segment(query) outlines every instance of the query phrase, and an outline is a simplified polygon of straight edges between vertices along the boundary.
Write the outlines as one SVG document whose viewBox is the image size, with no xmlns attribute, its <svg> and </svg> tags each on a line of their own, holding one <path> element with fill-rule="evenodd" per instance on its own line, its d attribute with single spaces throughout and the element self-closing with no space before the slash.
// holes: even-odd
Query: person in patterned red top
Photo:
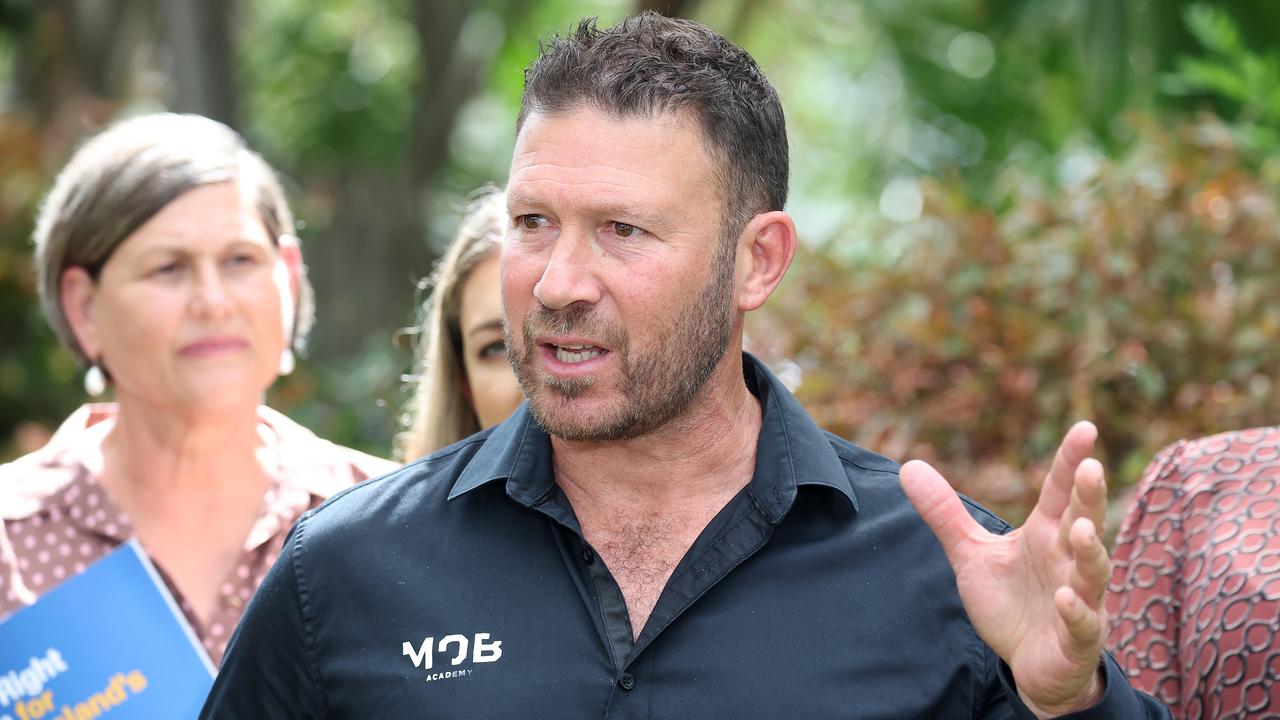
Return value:
<svg viewBox="0 0 1280 720">
<path fill-rule="evenodd" d="M 1233 432 L 1174 444 L 1157 455 L 1143 474 L 1136 499 L 1117 537 L 1106 607 L 1111 617 L 1109 644 L 1135 686 L 1169 704 L 1175 718 L 1280 718 L 1280 427 Z"/>
<path fill-rule="evenodd" d="M 359 480 L 391 470 L 394 464 L 328 443 L 261 404 L 264 392 L 291 365 L 312 318 L 311 294 L 288 206 L 272 169 L 227 126 L 199 116 L 162 114 L 122 121 L 89 141 L 61 172 L 42 209 L 34 235 L 39 286 L 46 316 L 64 344 L 87 365 L 86 392 L 98 396 L 111 384 L 117 402 L 88 404 L 71 415 L 46 446 L 0 468 L 0 618 L 25 606 L 124 541 L 135 536 L 153 560 L 215 663 L 219 661 L 247 600 L 279 552 L 285 534 L 304 511 Z"/>
</svg>

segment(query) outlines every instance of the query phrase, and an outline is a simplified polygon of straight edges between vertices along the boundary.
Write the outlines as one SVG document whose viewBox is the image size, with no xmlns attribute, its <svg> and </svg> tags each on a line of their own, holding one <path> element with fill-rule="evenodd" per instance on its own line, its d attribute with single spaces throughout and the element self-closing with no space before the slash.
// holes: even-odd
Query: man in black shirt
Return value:
<svg viewBox="0 0 1280 720">
<path fill-rule="evenodd" d="M 781 280 L 796 250 L 796 229 L 785 211 L 788 144 L 777 94 L 746 53 L 704 26 L 647 14 L 602 31 L 588 23 L 547 45 L 527 73 L 508 190 L 512 227 L 501 254 L 508 353 L 528 401 L 508 421 L 383 478 L 343 493 L 299 521 L 232 641 L 202 717 L 939 718 L 1158 718 L 1168 711 L 1132 689 L 1102 649 L 1107 558 L 1096 533 L 1106 503 L 1102 469 L 1089 455 L 1096 432 L 1085 422 L 1068 432 L 1027 525 L 1016 531 L 958 495 L 924 463 L 895 464 L 819 430 L 777 378 L 742 349 L 743 314 L 761 306 Z"/>
</svg>

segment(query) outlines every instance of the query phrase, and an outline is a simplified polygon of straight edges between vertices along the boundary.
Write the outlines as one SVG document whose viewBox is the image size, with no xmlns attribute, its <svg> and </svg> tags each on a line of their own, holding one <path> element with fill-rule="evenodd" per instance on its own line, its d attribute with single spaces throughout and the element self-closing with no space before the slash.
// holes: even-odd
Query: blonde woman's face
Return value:
<svg viewBox="0 0 1280 720">
<path fill-rule="evenodd" d="M 495 252 L 474 267 L 461 287 L 460 298 L 460 324 L 462 336 L 464 367 L 470 391 L 471 403 L 482 429 L 498 424 L 507 418 L 523 399 L 518 384 L 507 360 L 502 328 L 502 312 L 499 279 L 499 255 Z"/>
</svg>

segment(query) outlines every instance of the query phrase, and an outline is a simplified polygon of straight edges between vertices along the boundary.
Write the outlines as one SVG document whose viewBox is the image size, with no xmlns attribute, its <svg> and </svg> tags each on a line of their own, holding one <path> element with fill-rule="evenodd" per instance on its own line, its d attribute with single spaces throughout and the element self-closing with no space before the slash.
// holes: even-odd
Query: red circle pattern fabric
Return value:
<svg viewBox="0 0 1280 720">
<path fill-rule="evenodd" d="M 1280 719 L 1280 428 L 1259 428 L 1177 443 L 1161 451 L 1145 470 L 1135 500 L 1117 538 L 1106 604 L 1111 620 L 1108 644 L 1135 686 L 1169 704 L 1175 718 Z"/>
</svg>

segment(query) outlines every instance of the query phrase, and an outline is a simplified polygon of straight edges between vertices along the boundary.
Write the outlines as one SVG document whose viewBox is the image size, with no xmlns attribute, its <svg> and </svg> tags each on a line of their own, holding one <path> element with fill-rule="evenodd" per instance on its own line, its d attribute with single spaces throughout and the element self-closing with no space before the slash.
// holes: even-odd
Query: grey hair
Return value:
<svg viewBox="0 0 1280 720">
<path fill-rule="evenodd" d="M 463 219 L 449 247 L 437 265 L 427 284 L 432 290 L 423 307 L 423 318 L 419 332 L 414 395 L 405 414 L 407 428 L 397 441 L 398 453 L 403 461 L 429 454 L 480 430 L 478 417 L 463 391 L 467 381 L 462 353 L 461 308 L 461 289 L 475 267 L 499 250 L 506 231 L 508 218 L 505 193 L 499 188 L 489 187 L 477 191 L 469 202 Z"/>
<path fill-rule="evenodd" d="M 186 192 L 202 186 L 235 181 L 254 198 L 262 222 L 273 243 L 294 232 L 294 219 L 274 170 L 260 156 L 249 149 L 239 134 L 221 123 L 201 116 L 160 113 L 122 120 L 85 142 L 59 174 L 39 213 L 33 237 L 39 293 L 44 314 L 60 340 L 85 363 L 93 363 L 78 342 L 62 307 L 60 285 L 65 269 L 82 266 L 95 281 L 115 250 L 154 215 Z M 313 291 L 304 269 L 300 277 L 293 327 L 292 347 L 301 353 L 314 319 Z"/>
</svg>

